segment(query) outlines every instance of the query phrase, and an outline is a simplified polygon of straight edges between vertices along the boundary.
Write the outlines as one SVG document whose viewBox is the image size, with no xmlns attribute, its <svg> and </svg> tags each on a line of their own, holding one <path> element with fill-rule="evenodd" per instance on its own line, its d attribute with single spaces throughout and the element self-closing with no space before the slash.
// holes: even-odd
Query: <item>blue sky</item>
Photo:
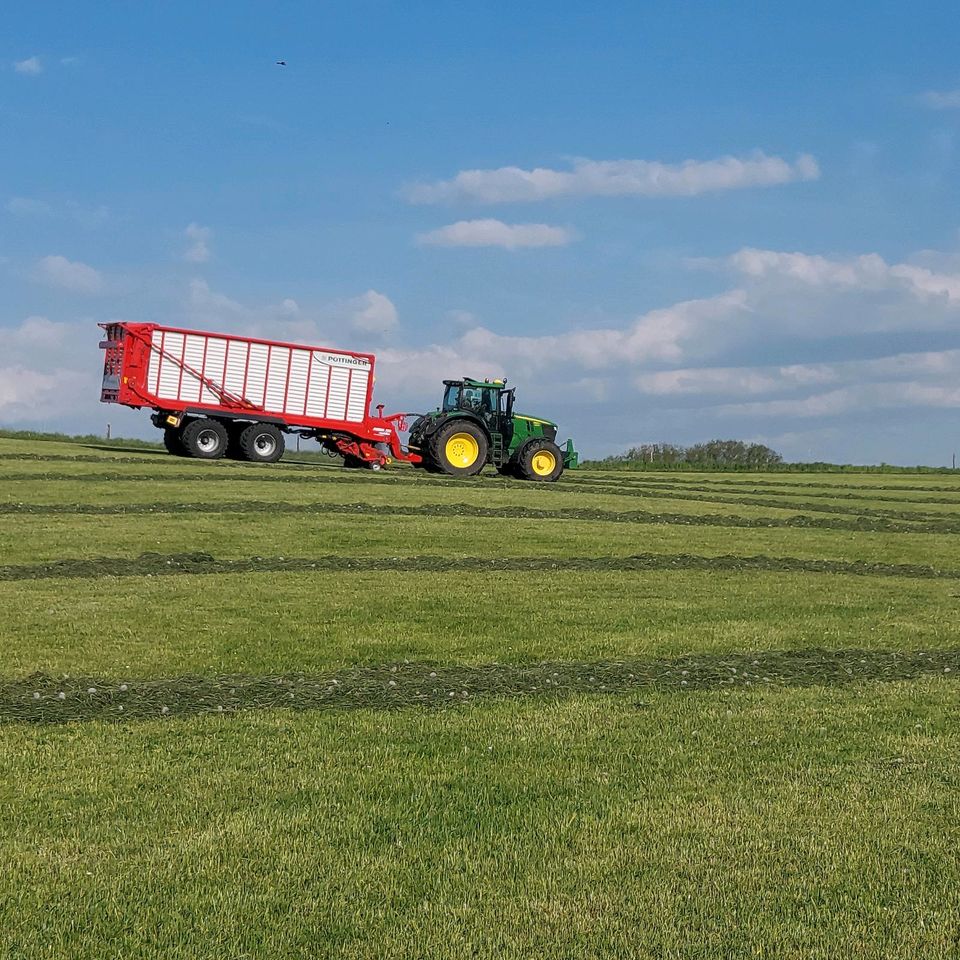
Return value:
<svg viewBox="0 0 960 960">
<path fill-rule="evenodd" d="M 373 351 L 379 356 L 378 399 L 394 410 L 434 407 L 444 376 L 507 374 L 530 412 L 551 416 L 592 456 L 646 441 L 692 442 L 718 436 L 768 441 L 791 458 L 945 464 L 960 445 L 960 232 L 957 137 L 960 126 L 959 10 L 954 3 L 320 3 L 32 3 L 6 12 L 0 55 L 0 424 L 74 430 L 100 429 L 108 419 L 126 434 L 150 435 L 146 416 L 98 404 L 98 322 L 122 318 L 236 330 Z"/>
</svg>

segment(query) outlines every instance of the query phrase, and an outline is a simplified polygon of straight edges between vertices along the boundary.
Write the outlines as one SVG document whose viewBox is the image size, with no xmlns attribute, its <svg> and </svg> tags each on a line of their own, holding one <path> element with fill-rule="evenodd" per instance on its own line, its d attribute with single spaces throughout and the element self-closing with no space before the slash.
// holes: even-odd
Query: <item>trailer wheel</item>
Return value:
<svg viewBox="0 0 960 960">
<path fill-rule="evenodd" d="M 285 445 L 283 434 L 275 425 L 264 423 L 254 423 L 242 431 L 239 440 L 239 447 L 244 459 L 252 462 L 271 463 L 278 461 L 284 453 Z"/>
<path fill-rule="evenodd" d="M 246 460 L 240 442 L 243 432 L 250 424 L 240 421 L 233 421 L 227 424 L 228 442 L 226 453 L 226 457 L 235 460 Z"/>
<path fill-rule="evenodd" d="M 563 472 L 563 457 L 559 447 L 551 441 L 543 439 L 530 442 L 521 450 L 518 459 L 518 472 L 520 477 L 527 480 L 543 482 L 552 482 L 557 480 Z"/>
<path fill-rule="evenodd" d="M 170 454 L 183 457 L 186 453 L 183 447 L 181 433 L 177 428 L 168 427 L 163 430 L 163 443 L 165 448 Z"/>
<path fill-rule="evenodd" d="M 183 449 L 187 455 L 195 458 L 212 460 L 222 458 L 226 452 L 228 441 L 227 431 L 224 425 L 218 421 L 208 418 L 204 418 L 190 421 L 183 429 L 181 435 Z"/>
<path fill-rule="evenodd" d="M 487 461 L 488 449 L 488 441 L 482 429 L 476 423 L 456 417 L 438 430 L 432 441 L 431 458 L 441 471 L 452 476 L 472 476 L 480 472 Z"/>
</svg>

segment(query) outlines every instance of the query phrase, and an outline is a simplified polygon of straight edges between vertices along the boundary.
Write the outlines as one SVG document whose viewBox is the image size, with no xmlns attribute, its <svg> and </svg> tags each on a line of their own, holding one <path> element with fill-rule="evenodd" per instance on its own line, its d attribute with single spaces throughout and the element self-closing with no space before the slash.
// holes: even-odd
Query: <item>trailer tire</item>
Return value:
<svg viewBox="0 0 960 960">
<path fill-rule="evenodd" d="M 168 427 L 163 430 L 163 443 L 165 448 L 171 455 L 183 457 L 186 453 L 183 447 L 181 432 L 178 428 Z"/>
<path fill-rule="evenodd" d="M 222 458 L 226 453 L 228 442 L 228 436 L 226 428 L 220 421 L 209 418 L 201 418 L 189 422 L 183 429 L 181 435 L 183 448 L 186 454 L 194 458 L 212 460 Z"/>
<path fill-rule="evenodd" d="M 538 439 L 527 443 L 520 451 L 517 460 L 518 475 L 523 479 L 540 482 L 554 482 L 563 474 L 563 456 L 561 450 L 554 442 L 544 439 Z"/>
<path fill-rule="evenodd" d="M 285 445 L 283 433 L 273 424 L 265 423 L 253 423 L 243 430 L 239 438 L 239 448 L 243 459 L 251 462 L 262 463 L 273 463 L 279 460 L 284 453 Z"/>
<path fill-rule="evenodd" d="M 226 457 L 235 460 L 245 460 L 246 458 L 241 447 L 240 440 L 243 432 L 250 424 L 242 421 L 234 421 L 227 424 L 228 438 Z"/>
<path fill-rule="evenodd" d="M 433 435 L 431 445 L 431 459 L 442 473 L 452 476 L 470 477 L 479 473 L 487 462 L 488 450 L 488 441 L 485 433 L 479 426 L 471 421 L 458 417 L 448 422 Z"/>
</svg>

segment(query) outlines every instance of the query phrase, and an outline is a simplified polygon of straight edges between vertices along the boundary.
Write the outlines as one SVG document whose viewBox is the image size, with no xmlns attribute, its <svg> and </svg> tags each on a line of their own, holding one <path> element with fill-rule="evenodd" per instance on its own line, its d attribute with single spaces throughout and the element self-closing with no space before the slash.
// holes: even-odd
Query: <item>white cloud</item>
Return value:
<svg viewBox="0 0 960 960">
<path fill-rule="evenodd" d="M 945 91 L 936 91 L 932 90 L 924 92 L 920 97 L 921 103 L 931 109 L 939 110 L 960 108 L 960 89 L 956 89 Z"/>
<path fill-rule="evenodd" d="M 676 164 L 639 160 L 596 161 L 587 159 L 574 160 L 571 171 L 546 168 L 523 169 L 515 166 L 460 171 L 452 180 L 410 186 L 406 193 L 412 203 L 434 203 L 466 200 L 487 203 L 534 201 L 564 196 L 692 196 L 708 192 L 780 184 L 819 178 L 819 168 L 814 158 L 804 153 L 793 162 L 757 152 L 745 158 L 727 156 L 708 161 L 689 160 Z"/>
<path fill-rule="evenodd" d="M 193 222 L 184 229 L 184 235 L 189 244 L 183 256 L 186 261 L 193 263 L 204 263 L 210 260 L 211 254 L 209 243 L 212 237 L 212 229 Z"/>
<path fill-rule="evenodd" d="M 753 278 L 780 277 L 817 287 L 832 286 L 876 290 L 897 288 L 923 299 L 940 299 L 947 303 L 960 303 L 960 275 L 937 272 L 925 267 L 907 263 L 889 264 L 875 252 L 843 260 L 832 260 L 822 256 L 748 248 L 744 248 L 723 261 L 737 272 Z"/>
<path fill-rule="evenodd" d="M 493 246 L 511 250 L 534 247 L 562 246 L 571 242 L 575 237 L 574 232 L 566 228 L 534 223 L 520 224 L 508 224 L 496 219 L 477 219 L 479 220 L 460 221 L 418 236 L 418 242 L 422 244 L 452 247 L 486 247 Z"/>
<path fill-rule="evenodd" d="M 221 293 L 213 291 L 205 280 L 196 277 L 189 284 L 189 306 L 202 312 L 221 312 L 236 315 L 244 315 L 248 313 L 247 309 L 238 302 Z"/>
<path fill-rule="evenodd" d="M 87 385 L 82 374 L 72 370 L 56 369 L 49 371 L 41 371 L 20 366 L 0 367 L 0 415 L 6 422 L 36 422 L 64 413 Z"/>
<path fill-rule="evenodd" d="M 656 396 L 748 396 L 792 393 L 799 394 L 806 390 L 869 382 L 902 380 L 918 382 L 925 380 L 960 381 L 960 350 L 939 351 L 896 354 L 878 358 L 776 366 L 734 367 L 696 367 L 640 373 L 633 382 L 641 393 Z M 783 401 L 795 405 L 798 401 Z"/>
<path fill-rule="evenodd" d="M 97 348 L 100 332 L 93 322 L 64 323 L 52 321 L 45 317 L 34 315 L 13 326 L 0 326 L 0 421 L 7 423 L 40 423 L 71 415 L 81 408 L 93 414 L 98 396 L 97 385 L 102 368 L 102 356 Z"/>
<path fill-rule="evenodd" d="M 37 55 L 20 61 L 14 61 L 13 66 L 15 71 L 22 74 L 35 76 L 43 72 L 43 66 L 41 60 Z"/>
<path fill-rule="evenodd" d="M 96 294 L 103 289 L 103 280 L 101 274 L 91 266 L 78 261 L 71 261 L 61 255 L 52 255 L 43 258 L 37 263 L 34 275 L 36 280 L 51 286 L 82 294 Z"/>
<path fill-rule="evenodd" d="M 745 310 L 742 291 L 731 291 L 716 297 L 683 302 L 643 314 L 622 328 L 582 329 L 538 336 L 519 336 L 500 334 L 481 326 L 469 329 L 450 342 L 418 348 L 395 348 L 377 351 L 381 378 L 390 389 L 412 398 L 411 389 L 445 375 L 507 376 L 547 382 L 555 389 L 558 382 L 582 382 L 590 396 L 614 395 L 624 399 L 622 378 L 629 369 L 680 361 L 689 347 L 709 337 L 712 327 L 733 321 Z"/>
<path fill-rule="evenodd" d="M 876 381 L 853 385 L 796 399 L 762 401 L 718 406 L 714 411 L 717 416 L 744 417 L 815 418 L 840 416 L 853 413 L 918 407 L 960 409 L 960 387 L 950 384 L 934 384 L 919 382 Z"/>
<path fill-rule="evenodd" d="M 21 349 L 31 349 L 43 347 L 50 347 L 62 342 L 67 328 L 66 324 L 54 322 L 43 316 L 30 315 L 18 327 L 8 328 L 0 328 L 0 348 L 5 358 L 9 358 L 14 351 Z"/>
<path fill-rule="evenodd" d="M 349 303 L 352 312 L 351 321 L 353 328 L 364 333 L 381 334 L 388 333 L 398 326 L 398 312 L 392 301 L 385 295 L 371 289 Z"/>
</svg>

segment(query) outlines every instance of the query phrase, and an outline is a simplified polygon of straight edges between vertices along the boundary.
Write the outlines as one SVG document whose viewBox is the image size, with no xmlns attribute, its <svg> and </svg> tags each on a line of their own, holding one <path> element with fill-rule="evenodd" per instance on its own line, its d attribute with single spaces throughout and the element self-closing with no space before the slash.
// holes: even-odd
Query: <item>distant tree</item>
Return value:
<svg viewBox="0 0 960 960">
<path fill-rule="evenodd" d="M 644 443 L 630 449 L 622 454 L 609 457 L 602 462 L 612 464 L 642 464 L 667 467 L 682 465 L 704 468 L 763 469 L 783 464 L 783 457 L 771 448 L 762 444 L 750 444 L 736 440 L 720 440 L 716 439 L 686 447 L 667 443 Z"/>
<path fill-rule="evenodd" d="M 623 454 L 607 459 L 621 461 L 638 461 L 646 463 L 654 463 L 671 465 L 684 461 L 685 449 L 675 445 L 663 443 L 646 443 L 630 449 Z"/>
<path fill-rule="evenodd" d="M 689 447 L 686 452 L 686 459 L 690 464 L 709 466 L 756 467 L 761 468 L 782 463 L 782 456 L 767 446 L 760 444 L 749 444 L 735 440 L 713 440 Z"/>
</svg>

